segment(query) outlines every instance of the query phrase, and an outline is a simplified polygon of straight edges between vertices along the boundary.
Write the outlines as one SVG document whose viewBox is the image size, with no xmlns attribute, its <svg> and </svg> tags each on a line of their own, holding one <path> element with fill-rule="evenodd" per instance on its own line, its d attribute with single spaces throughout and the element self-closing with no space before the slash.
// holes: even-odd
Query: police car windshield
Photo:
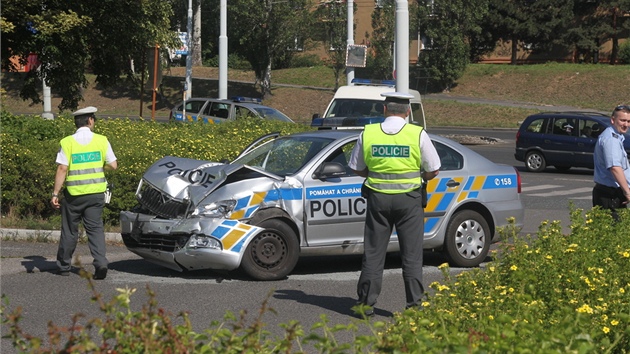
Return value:
<svg viewBox="0 0 630 354">
<path fill-rule="evenodd" d="M 282 177 L 295 174 L 315 156 L 320 151 L 335 140 L 328 138 L 319 138 L 296 136 L 289 136 L 280 138 L 267 142 L 237 159 L 232 163 L 239 164 L 243 164 L 260 168 L 266 171 Z"/>
<path fill-rule="evenodd" d="M 262 118 L 270 120 L 277 120 L 287 122 L 293 122 L 290 118 L 278 111 L 270 108 L 259 107 L 255 107 L 257 108 L 254 108 L 259 114 Z"/>
<path fill-rule="evenodd" d="M 362 99 L 335 99 L 331 105 L 324 118 L 343 117 L 383 117 L 383 107 L 384 109 L 383 101 Z"/>
</svg>

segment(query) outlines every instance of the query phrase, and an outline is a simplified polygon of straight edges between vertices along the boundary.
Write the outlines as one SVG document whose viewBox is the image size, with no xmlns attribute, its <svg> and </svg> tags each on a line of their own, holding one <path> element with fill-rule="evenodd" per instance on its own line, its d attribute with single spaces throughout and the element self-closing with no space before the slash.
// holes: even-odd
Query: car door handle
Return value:
<svg viewBox="0 0 630 354">
<path fill-rule="evenodd" d="M 456 181 L 451 179 L 452 180 L 449 180 L 446 184 L 447 187 L 451 188 L 456 187 L 460 185 L 460 183 Z"/>
</svg>

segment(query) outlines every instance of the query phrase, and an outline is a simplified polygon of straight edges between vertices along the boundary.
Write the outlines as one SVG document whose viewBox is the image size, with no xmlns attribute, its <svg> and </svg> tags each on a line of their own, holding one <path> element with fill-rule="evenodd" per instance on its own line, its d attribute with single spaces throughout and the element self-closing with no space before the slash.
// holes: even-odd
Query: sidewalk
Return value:
<svg viewBox="0 0 630 354">
<path fill-rule="evenodd" d="M 56 258 L 58 244 L 59 232 L 51 231 L 19 230 L 11 229 L 0 229 L 1 238 L 0 245 L 0 276 L 23 273 L 49 272 L 53 273 L 57 271 Z M 120 234 L 111 234 L 106 234 L 107 240 L 106 255 L 110 263 L 122 260 L 139 259 L 140 257 L 127 250 L 120 238 Z M 92 273 L 94 270 L 92 265 L 93 259 L 86 243 L 79 243 L 74 254 L 74 264 L 78 261 L 87 272 Z M 77 268 L 73 268 L 73 272 L 78 272 Z"/>
<path fill-rule="evenodd" d="M 39 241 L 44 242 L 57 242 L 60 237 L 60 231 L 54 230 L 37 230 L 15 229 L 0 228 L 0 239 L 3 240 Z M 107 243 L 123 243 L 120 233 L 105 233 L 105 238 Z M 85 236 L 83 233 L 79 236 Z"/>
</svg>

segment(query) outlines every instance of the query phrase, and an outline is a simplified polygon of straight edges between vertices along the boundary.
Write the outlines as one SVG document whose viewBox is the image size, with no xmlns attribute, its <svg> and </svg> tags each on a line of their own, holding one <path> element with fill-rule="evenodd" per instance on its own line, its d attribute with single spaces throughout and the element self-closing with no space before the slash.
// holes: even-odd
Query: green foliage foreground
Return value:
<svg viewBox="0 0 630 354">
<path fill-rule="evenodd" d="M 129 210 L 136 205 L 135 192 L 142 176 L 148 167 L 164 156 L 174 156 L 213 161 L 232 160 L 249 144 L 257 138 L 271 132 L 279 132 L 284 135 L 311 128 L 303 125 L 257 119 L 246 119 L 219 124 L 206 124 L 160 123 L 149 121 L 134 121 L 126 119 L 97 119 L 95 132 L 107 136 L 118 159 L 118 170 L 106 172 L 107 181 L 114 184 L 113 200 L 104 211 L 104 219 L 107 224 L 118 225 L 119 210 Z M 1 131 L 0 149 L 2 168 L 1 180 L 2 190 L 1 206 L 3 215 L 10 215 L 17 218 L 39 217 L 45 220 L 59 213 L 48 206 L 53 187 L 56 168 L 55 161 L 60 139 L 76 131 L 73 119 L 69 117 L 60 117 L 54 120 L 45 120 L 38 116 L 15 116 L 3 110 L 0 119 Z"/>
<path fill-rule="evenodd" d="M 614 223 L 608 212 L 596 209 L 589 211 L 571 210 L 571 233 L 564 236 L 560 222 L 544 222 L 535 236 L 519 237 L 513 227 L 501 231 L 505 239 L 493 261 L 483 268 L 467 271 L 450 280 L 447 265 L 440 266 L 446 278 L 446 282 L 430 284 L 433 290 L 423 303 L 423 310 L 405 310 L 386 322 L 355 319 L 347 324 L 330 324 L 325 316 L 307 332 L 296 322 L 280 325 L 284 330 L 284 336 L 274 336 L 264 329 L 263 317 L 276 312 L 264 302 L 253 324 L 247 324 L 244 312 L 239 316 L 227 312 L 223 321 L 216 321 L 202 333 L 195 333 L 185 312 L 174 319 L 158 306 L 151 291 L 149 303 L 139 312 L 131 311 L 129 304 L 135 289 L 119 289 L 119 294 L 106 304 L 95 291 L 91 280 L 85 275 L 94 293 L 93 298 L 103 313 L 102 318 L 87 320 L 84 325 L 78 316 L 73 317 L 71 327 L 58 327 L 50 322 L 48 340 L 34 337 L 23 332 L 19 325 L 21 314 L 20 308 L 10 310 L 6 297 L 2 309 L 2 321 L 10 330 L 5 332 L 19 351 L 37 353 L 280 353 L 320 352 L 326 353 L 628 353 L 630 346 L 630 232 L 630 214 L 624 211 L 622 222 Z M 334 336 L 343 330 L 354 334 L 352 343 L 339 343 Z"/>
</svg>

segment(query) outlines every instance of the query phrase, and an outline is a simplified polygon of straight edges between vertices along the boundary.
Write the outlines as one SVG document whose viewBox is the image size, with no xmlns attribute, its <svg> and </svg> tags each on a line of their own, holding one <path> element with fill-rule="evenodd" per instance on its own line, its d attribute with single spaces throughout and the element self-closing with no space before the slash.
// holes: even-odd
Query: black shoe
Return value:
<svg viewBox="0 0 630 354">
<path fill-rule="evenodd" d="M 97 268 L 94 274 L 93 279 L 97 280 L 101 280 L 106 278 L 107 273 L 108 269 L 107 267 L 101 267 Z"/>
<path fill-rule="evenodd" d="M 70 275 L 70 271 L 68 270 L 58 270 L 56 274 L 62 276 L 68 276 Z"/>
<path fill-rule="evenodd" d="M 373 306 L 371 306 L 361 303 L 357 303 L 354 308 L 353 308 L 355 312 L 360 318 L 367 317 L 371 317 L 375 315 L 374 309 Z"/>
</svg>

